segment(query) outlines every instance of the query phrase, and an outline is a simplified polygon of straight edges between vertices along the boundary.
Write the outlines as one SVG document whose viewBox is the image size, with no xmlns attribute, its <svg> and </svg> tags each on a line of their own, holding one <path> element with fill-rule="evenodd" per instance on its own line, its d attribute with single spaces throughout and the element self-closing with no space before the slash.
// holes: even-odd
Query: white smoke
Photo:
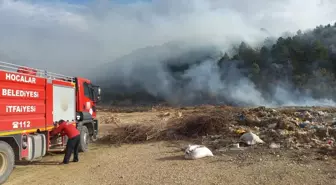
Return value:
<svg viewBox="0 0 336 185">
<path fill-rule="evenodd" d="M 93 79 L 105 77 L 109 80 L 130 85 L 135 81 L 143 86 L 145 90 L 154 95 L 161 95 L 171 100 L 188 91 L 192 97 L 197 96 L 195 92 L 201 89 L 215 94 L 219 94 L 240 102 L 256 104 L 267 104 L 260 94 L 248 79 L 242 78 L 236 81 L 227 79 L 223 81 L 211 62 L 207 62 L 197 67 L 191 69 L 183 76 L 192 79 L 184 91 L 177 92 L 171 78 L 159 62 L 177 54 L 181 54 L 194 48 L 213 46 L 219 50 L 226 51 L 233 44 L 243 40 L 250 44 L 255 45 L 266 37 L 277 37 L 288 31 L 295 32 L 299 29 L 303 30 L 313 28 L 317 25 L 333 23 L 336 12 L 336 4 L 331 1 L 311 0 L 259 0 L 255 1 L 243 0 L 198 0 L 168 1 L 156 0 L 143 2 L 139 1 L 120 4 L 107 1 L 97 1 L 87 4 L 72 4 L 50 1 L 28 1 L 0 0 L 0 59 L 8 61 L 72 75 L 79 75 Z M 323 101 L 313 102 L 307 95 L 299 101 L 288 90 L 278 91 L 283 104 L 319 104 Z M 161 46 L 170 42 L 177 43 L 183 43 L 183 48 L 179 49 Z M 110 74 L 102 73 L 108 65 Z M 137 52 L 141 48 L 147 48 L 146 52 Z M 150 50 L 152 56 L 147 56 Z M 240 76 L 238 71 L 235 75 Z"/>
</svg>

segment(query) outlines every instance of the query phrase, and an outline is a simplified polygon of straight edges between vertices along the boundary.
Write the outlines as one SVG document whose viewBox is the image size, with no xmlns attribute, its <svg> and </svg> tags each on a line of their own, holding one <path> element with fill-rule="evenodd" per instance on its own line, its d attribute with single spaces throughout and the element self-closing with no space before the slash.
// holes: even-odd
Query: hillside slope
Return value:
<svg viewBox="0 0 336 185">
<path fill-rule="evenodd" d="M 274 39 L 268 38 L 255 48 L 244 42 L 224 52 L 217 46 L 193 46 L 182 43 L 176 43 L 150 47 L 138 50 L 118 60 L 111 62 L 110 66 L 105 66 L 106 71 L 102 73 L 104 78 L 100 78 L 100 82 L 105 89 L 104 100 L 127 99 L 134 103 L 144 102 L 165 101 L 172 104 L 199 104 L 203 103 L 245 105 L 334 105 L 335 96 L 336 48 L 336 22 L 335 25 L 318 26 L 314 29 L 303 31 L 299 30 L 295 35 Z"/>
</svg>

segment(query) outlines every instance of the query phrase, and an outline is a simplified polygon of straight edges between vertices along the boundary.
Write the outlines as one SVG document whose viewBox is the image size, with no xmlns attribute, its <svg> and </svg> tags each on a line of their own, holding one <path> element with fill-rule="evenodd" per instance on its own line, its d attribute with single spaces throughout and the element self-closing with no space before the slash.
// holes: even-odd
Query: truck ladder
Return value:
<svg viewBox="0 0 336 185">
<path fill-rule="evenodd" d="M 59 80 L 69 82 L 75 82 L 75 78 L 73 77 L 60 74 L 46 71 L 46 70 L 37 69 L 25 66 L 19 65 L 14 64 L 1 61 L 0 62 L 0 70 L 6 71 L 9 72 L 20 72 L 25 74 L 25 75 L 44 78 L 46 79 Z M 36 74 L 28 74 L 32 72 Z"/>
</svg>

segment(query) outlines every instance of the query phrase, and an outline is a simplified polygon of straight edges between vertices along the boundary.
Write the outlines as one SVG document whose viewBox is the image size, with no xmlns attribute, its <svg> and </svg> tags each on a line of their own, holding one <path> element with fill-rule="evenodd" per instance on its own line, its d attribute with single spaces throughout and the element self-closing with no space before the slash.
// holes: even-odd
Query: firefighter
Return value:
<svg viewBox="0 0 336 185">
<path fill-rule="evenodd" d="M 51 136 L 61 133 L 63 137 L 65 134 L 68 138 L 64 158 L 62 163 L 59 164 L 68 164 L 71 156 L 72 152 L 74 153 L 73 158 L 73 162 L 77 162 L 79 161 L 78 154 L 78 150 L 80 142 L 80 133 L 74 125 L 63 120 L 60 120 L 58 123 L 58 127 L 53 130 L 52 129 Z"/>
</svg>

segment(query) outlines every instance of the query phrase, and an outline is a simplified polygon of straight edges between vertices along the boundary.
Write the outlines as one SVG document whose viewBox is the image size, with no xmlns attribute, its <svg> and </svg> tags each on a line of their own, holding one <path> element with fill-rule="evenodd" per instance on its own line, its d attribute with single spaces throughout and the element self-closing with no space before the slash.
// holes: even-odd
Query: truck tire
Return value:
<svg viewBox="0 0 336 185">
<path fill-rule="evenodd" d="M 0 141 L 0 184 L 1 184 L 5 183 L 12 172 L 14 167 L 15 159 L 15 155 L 11 146 L 5 142 L 4 141 Z"/>
<path fill-rule="evenodd" d="M 86 152 L 88 150 L 88 146 L 90 139 L 88 128 L 86 126 L 82 126 L 80 132 L 80 141 L 79 152 Z"/>
</svg>

